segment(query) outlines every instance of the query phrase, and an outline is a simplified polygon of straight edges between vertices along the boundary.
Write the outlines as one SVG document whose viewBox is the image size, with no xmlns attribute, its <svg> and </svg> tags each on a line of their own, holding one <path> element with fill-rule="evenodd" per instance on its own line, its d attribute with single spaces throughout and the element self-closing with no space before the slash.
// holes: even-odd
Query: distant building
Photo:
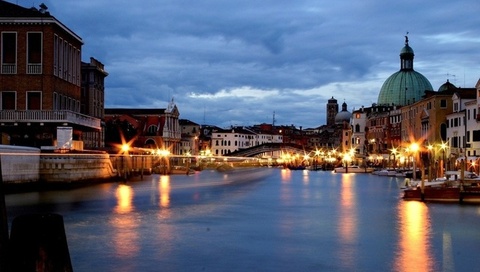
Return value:
<svg viewBox="0 0 480 272">
<path fill-rule="evenodd" d="M 108 75 L 102 63 L 94 58 L 91 58 L 89 63 L 82 62 L 82 68 L 81 101 L 80 110 L 82 114 L 98 118 L 103 121 L 104 117 L 105 95 L 105 79 Z M 103 148 L 104 146 L 105 127 L 103 122 L 101 129 L 91 132 L 85 132 L 82 139 L 86 148 Z"/>
<path fill-rule="evenodd" d="M 101 129 L 101 114 L 92 116 L 82 112 L 81 73 L 81 53 L 83 42 L 79 36 L 49 13 L 44 5 L 39 9 L 33 8 L 26 8 L 4 1 L 0 1 L 0 108 L 0 126 L 3 144 L 21 145 L 38 147 L 45 146 L 56 146 L 62 148 L 83 149 L 83 138 L 85 132 L 94 132 L 98 134 Z M 62 131 L 62 142 L 58 143 L 58 131 Z M 101 139 L 97 139 L 93 146 L 101 146 Z"/>
<path fill-rule="evenodd" d="M 190 154 L 191 155 L 199 155 L 199 138 L 201 131 L 201 127 L 200 125 L 189 120 L 184 119 L 180 119 L 179 124 L 181 128 L 181 142 L 179 152 L 180 155 Z"/>
<path fill-rule="evenodd" d="M 147 109 L 129 108 L 105 108 L 106 137 L 106 146 L 114 147 L 124 143 L 130 143 L 130 147 L 136 147 L 158 149 L 168 150 L 171 154 L 180 155 L 181 129 L 179 122 L 179 112 L 176 106 L 172 100 L 166 109 L 157 109 L 151 108 Z"/>
</svg>

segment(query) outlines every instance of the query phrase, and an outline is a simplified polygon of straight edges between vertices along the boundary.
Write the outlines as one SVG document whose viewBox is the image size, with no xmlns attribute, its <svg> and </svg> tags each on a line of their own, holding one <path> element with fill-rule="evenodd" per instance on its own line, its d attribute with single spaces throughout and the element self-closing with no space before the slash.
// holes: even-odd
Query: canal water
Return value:
<svg viewBox="0 0 480 272">
<path fill-rule="evenodd" d="M 10 222 L 17 215 L 42 212 L 51 212 L 63 215 L 72 264 L 74 271 L 472 271 L 480 267 L 480 205 L 425 203 L 402 200 L 397 179 L 366 174 L 337 174 L 330 172 L 296 171 L 268 168 L 228 173 L 205 171 L 188 176 L 179 175 L 167 176 L 153 175 L 129 182 L 101 184 L 75 190 L 11 194 L 6 196 L 7 210 Z"/>
</svg>

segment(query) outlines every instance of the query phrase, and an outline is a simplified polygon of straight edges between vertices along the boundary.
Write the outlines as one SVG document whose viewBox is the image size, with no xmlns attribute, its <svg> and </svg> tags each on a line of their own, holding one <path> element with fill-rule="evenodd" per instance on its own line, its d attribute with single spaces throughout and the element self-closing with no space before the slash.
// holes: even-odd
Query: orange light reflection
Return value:
<svg viewBox="0 0 480 272">
<path fill-rule="evenodd" d="M 356 197 L 352 188 L 352 179 L 353 175 L 345 174 L 342 177 L 340 196 L 340 207 L 339 222 L 339 236 L 341 240 L 340 257 L 344 266 L 353 269 L 355 264 L 354 262 L 356 253 L 354 248 L 350 245 L 355 244 L 357 237 L 357 226 L 356 201 Z"/>
<path fill-rule="evenodd" d="M 160 176 L 159 189 L 160 203 L 160 207 L 164 208 L 168 208 L 170 204 L 170 193 L 171 189 L 170 182 L 170 176 L 162 175 L 164 176 Z"/>
<path fill-rule="evenodd" d="M 433 271 L 432 255 L 430 249 L 429 237 L 431 228 L 429 219 L 428 208 L 425 203 L 414 201 L 401 201 L 399 207 L 399 214 L 400 218 L 399 241 L 398 256 L 395 269 L 397 271 Z"/>
<path fill-rule="evenodd" d="M 115 246 L 116 254 L 120 256 L 127 257 L 135 256 L 139 249 L 138 242 L 139 238 L 139 234 L 137 230 L 138 224 L 137 220 L 135 220 L 135 216 L 132 212 L 133 208 L 132 202 L 133 198 L 133 192 L 131 187 L 126 185 L 120 184 L 116 191 L 117 205 L 115 208 L 116 215 L 114 215 L 110 221 L 113 231 L 112 241 Z"/>
<path fill-rule="evenodd" d="M 132 205 L 133 193 L 131 187 L 126 185 L 120 184 L 116 191 L 117 203 L 115 210 L 118 213 L 127 213 L 131 211 L 132 211 Z"/>
</svg>

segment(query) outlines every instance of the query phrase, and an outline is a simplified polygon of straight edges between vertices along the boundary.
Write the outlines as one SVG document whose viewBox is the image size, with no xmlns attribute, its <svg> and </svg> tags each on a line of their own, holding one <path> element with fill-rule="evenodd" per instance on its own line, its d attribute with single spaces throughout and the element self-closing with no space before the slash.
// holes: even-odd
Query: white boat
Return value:
<svg viewBox="0 0 480 272">
<path fill-rule="evenodd" d="M 380 169 L 382 170 L 373 171 L 372 174 L 380 176 L 396 176 L 397 172 L 396 170 L 392 169 Z"/>
<path fill-rule="evenodd" d="M 351 165 L 353 166 L 343 167 L 338 167 L 334 168 L 334 172 L 337 173 L 372 173 L 374 170 L 374 168 L 366 167 L 360 167 L 356 165 Z"/>
</svg>

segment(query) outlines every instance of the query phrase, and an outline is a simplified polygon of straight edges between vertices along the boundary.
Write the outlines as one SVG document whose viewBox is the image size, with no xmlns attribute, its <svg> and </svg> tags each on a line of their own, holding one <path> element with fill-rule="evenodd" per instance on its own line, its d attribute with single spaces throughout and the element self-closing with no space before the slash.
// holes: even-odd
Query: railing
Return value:
<svg viewBox="0 0 480 272">
<path fill-rule="evenodd" d="M 2 64 L 1 67 L 1 73 L 4 74 L 16 74 L 16 64 Z"/>
<path fill-rule="evenodd" d="M 42 72 L 42 65 L 40 64 L 28 64 L 27 67 L 27 74 L 41 74 Z"/>
<path fill-rule="evenodd" d="M 53 111 L 31 110 L 24 111 L 8 110 L 2 110 L 0 113 L 0 122 L 36 122 L 51 123 L 55 122 L 75 124 L 93 128 L 100 129 L 100 119 L 78 113 L 70 111 L 65 110 L 61 111 Z"/>
</svg>

